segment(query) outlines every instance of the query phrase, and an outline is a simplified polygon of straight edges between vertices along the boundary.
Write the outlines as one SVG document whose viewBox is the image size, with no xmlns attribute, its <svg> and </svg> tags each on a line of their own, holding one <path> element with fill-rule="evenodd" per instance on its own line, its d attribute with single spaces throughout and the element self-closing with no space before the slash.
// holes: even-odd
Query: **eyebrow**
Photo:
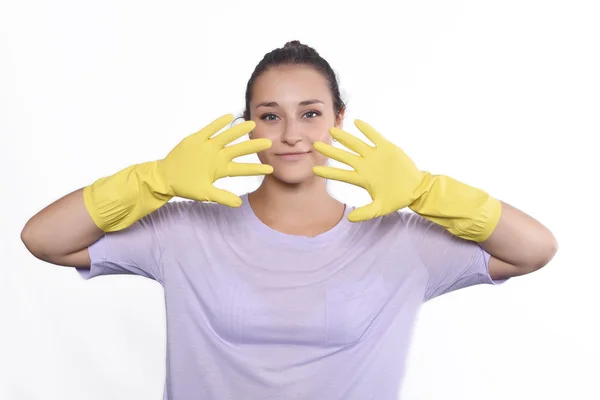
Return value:
<svg viewBox="0 0 600 400">
<path fill-rule="evenodd" d="M 298 104 L 301 106 L 304 106 L 313 104 L 318 103 L 324 104 L 324 102 L 320 100 L 316 99 L 311 99 L 309 100 L 302 101 Z M 257 105 L 256 108 L 263 107 L 277 107 L 280 105 L 276 102 L 262 102 Z"/>
</svg>

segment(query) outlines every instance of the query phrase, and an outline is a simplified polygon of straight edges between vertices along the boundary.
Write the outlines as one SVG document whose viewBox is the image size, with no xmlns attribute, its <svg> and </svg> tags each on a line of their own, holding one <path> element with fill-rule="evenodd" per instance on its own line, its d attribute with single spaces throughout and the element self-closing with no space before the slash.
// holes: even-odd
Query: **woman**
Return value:
<svg viewBox="0 0 600 400">
<path fill-rule="evenodd" d="M 405 359 L 416 314 L 424 302 L 448 292 L 478 284 L 497 284 L 543 267 L 553 256 L 558 246 L 551 232 L 531 217 L 477 189 L 443 175 L 435 176 L 418 169 L 400 149 L 362 121 L 355 124 L 376 146 L 372 146 L 341 130 L 345 109 L 332 68 L 315 50 L 294 41 L 264 56 L 247 84 L 245 121 L 218 134 L 233 118 L 225 116 L 185 139 L 162 160 L 134 165 L 66 196 L 30 218 L 21 235 L 26 246 L 38 258 L 56 264 L 76 267 L 85 278 L 109 274 L 137 274 L 159 281 L 164 287 L 167 317 L 167 359 L 165 399 L 396 399 L 400 391 Z M 331 197 L 327 190 L 325 177 L 365 187 L 374 202 L 357 210 Z M 225 176 L 265 175 L 259 189 L 239 197 L 213 186 L 214 181 Z M 233 158 L 258 152 L 261 164 L 237 164 Z M 326 165 L 329 158 L 341 161 L 354 169 L 335 169 Z M 353 152 L 332 147 L 332 136 Z M 248 132 L 250 140 L 227 146 Z M 399 212 L 407 206 L 414 212 Z M 168 201 L 177 196 L 185 201 Z"/>
</svg>

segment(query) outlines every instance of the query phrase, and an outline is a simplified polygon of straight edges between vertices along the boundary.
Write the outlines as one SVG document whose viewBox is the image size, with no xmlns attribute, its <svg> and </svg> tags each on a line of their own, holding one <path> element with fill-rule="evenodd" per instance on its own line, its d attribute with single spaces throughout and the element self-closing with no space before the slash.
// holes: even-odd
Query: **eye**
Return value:
<svg viewBox="0 0 600 400">
<path fill-rule="evenodd" d="M 267 114 L 263 114 L 260 118 L 262 120 L 263 120 L 271 121 L 276 120 L 274 119 L 278 117 L 274 114 L 270 113 L 265 113 Z M 274 118 L 271 118 L 272 117 Z"/>
<path fill-rule="evenodd" d="M 311 110 L 313 111 L 310 111 L 304 114 L 305 116 L 310 114 L 314 115 L 313 117 L 309 117 L 309 118 L 313 118 L 317 116 L 318 116 L 322 115 L 317 111 Z"/>
</svg>

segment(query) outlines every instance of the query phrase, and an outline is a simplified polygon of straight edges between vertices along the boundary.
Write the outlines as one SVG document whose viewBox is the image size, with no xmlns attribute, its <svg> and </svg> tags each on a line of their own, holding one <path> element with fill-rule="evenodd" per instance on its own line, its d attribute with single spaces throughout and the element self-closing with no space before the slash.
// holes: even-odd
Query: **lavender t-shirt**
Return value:
<svg viewBox="0 0 600 400">
<path fill-rule="evenodd" d="M 232 208 L 218 204 L 173 200 L 125 230 L 106 234 L 90 247 L 91 270 L 77 269 L 83 278 L 112 274 L 136 274 L 158 281 L 164 288 L 167 323 L 167 340 L 165 400 L 231 399 L 292 400 L 320 399 L 335 400 L 398 400 L 412 331 L 419 308 L 425 302 L 442 294 L 477 284 L 495 284 L 488 272 L 489 255 L 476 243 L 457 238 L 438 225 L 410 211 L 402 211 L 361 223 L 353 223 L 344 218 L 332 229 L 315 237 L 292 236 L 274 230 L 257 219 L 244 194 L 241 208 Z M 346 215 L 352 210 L 346 205 Z"/>
</svg>

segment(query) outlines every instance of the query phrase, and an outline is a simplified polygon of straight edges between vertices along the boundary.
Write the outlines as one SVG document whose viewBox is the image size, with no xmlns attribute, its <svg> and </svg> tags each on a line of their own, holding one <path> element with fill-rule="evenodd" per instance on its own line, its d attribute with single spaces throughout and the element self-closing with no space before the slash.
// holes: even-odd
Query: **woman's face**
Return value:
<svg viewBox="0 0 600 400">
<path fill-rule="evenodd" d="M 253 86 L 253 97 L 250 102 L 250 115 L 256 126 L 250 137 L 255 138 L 269 138 L 272 142 L 272 147 L 257 154 L 261 162 L 273 166 L 272 176 L 286 183 L 295 184 L 317 178 L 312 171 L 312 166 L 327 164 L 327 157 L 315 151 L 312 144 L 316 141 L 331 143 L 330 128 L 334 126 L 341 128 L 342 116 L 336 118 L 333 106 L 333 99 L 326 80 L 321 74 L 311 67 L 299 65 L 286 65 L 276 67 L 265 72 L 256 79 Z"/>
</svg>

